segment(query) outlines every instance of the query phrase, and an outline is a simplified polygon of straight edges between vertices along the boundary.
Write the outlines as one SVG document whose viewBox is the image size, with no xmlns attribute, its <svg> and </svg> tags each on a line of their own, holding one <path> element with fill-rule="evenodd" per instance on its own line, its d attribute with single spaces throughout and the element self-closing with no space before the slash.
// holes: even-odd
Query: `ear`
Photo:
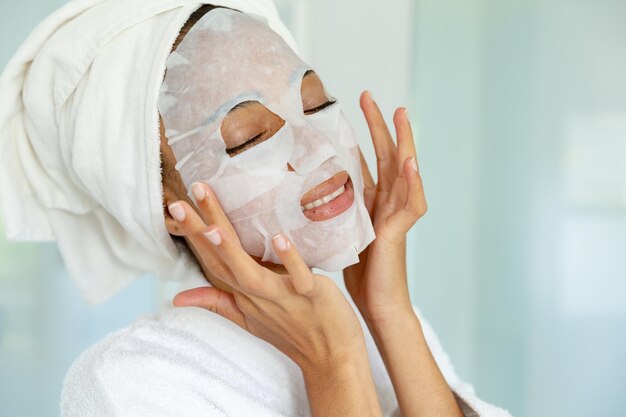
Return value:
<svg viewBox="0 0 626 417">
<path fill-rule="evenodd" d="M 164 216 L 166 229 L 169 234 L 176 236 L 183 236 L 185 235 L 175 219 L 171 215 L 168 209 L 169 205 L 176 201 L 180 200 L 172 190 L 164 184 L 163 190 L 164 196 L 165 207 L 164 208 Z"/>
</svg>

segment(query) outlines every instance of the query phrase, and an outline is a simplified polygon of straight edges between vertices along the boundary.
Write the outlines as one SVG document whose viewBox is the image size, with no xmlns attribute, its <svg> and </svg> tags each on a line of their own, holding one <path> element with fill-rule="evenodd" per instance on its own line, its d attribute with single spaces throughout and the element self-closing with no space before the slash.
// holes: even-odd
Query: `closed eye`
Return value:
<svg viewBox="0 0 626 417">
<path fill-rule="evenodd" d="M 337 101 L 338 100 L 334 99 L 312 109 L 305 110 L 303 114 L 308 115 L 313 114 L 323 110 L 332 105 L 336 103 Z"/>
<path fill-rule="evenodd" d="M 232 157 L 250 148 L 258 143 L 263 141 L 263 135 L 268 131 L 263 131 L 256 136 L 237 146 L 226 149 L 226 153 L 231 157 Z"/>
</svg>

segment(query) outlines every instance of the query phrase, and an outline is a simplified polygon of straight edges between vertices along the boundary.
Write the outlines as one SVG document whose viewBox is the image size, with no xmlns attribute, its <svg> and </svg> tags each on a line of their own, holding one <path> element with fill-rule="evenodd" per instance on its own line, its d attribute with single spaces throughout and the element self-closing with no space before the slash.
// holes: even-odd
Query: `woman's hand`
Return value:
<svg viewBox="0 0 626 417">
<path fill-rule="evenodd" d="M 201 216 L 184 201 L 178 201 L 170 206 L 170 211 L 189 240 L 197 257 L 212 274 L 233 289 L 232 293 L 213 287 L 201 287 L 179 293 L 174 299 L 174 306 L 195 306 L 205 308 L 230 320 L 249 332 L 273 345 L 303 368 L 317 367 L 329 363 L 339 363 L 348 357 L 365 351 L 365 340 L 356 314 L 338 287 L 330 278 L 312 273 L 289 240 L 282 235 L 274 236 L 272 243 L 288 274 L 276 273 L 260 265 L 244 251 L 234 229 L 224 213 L 216 197 L 206 184 L 196 184 L 193 189 Z"/>
<path fill-rule="evenodd" d="M 402 415 L 409 417 L 430 415 L 439 416 L 463 416 L 462 412 L 456 402 L 455 398 L 431 353 L 421 328 L 421 324 L 413 310 L 408 290 L 406 264 L 406 234 L 418 219 L 426 213 L 427 206 L 417 164 L 412 132 L 405 108 L 397 109 L 393 117 L 397 139 L 397 146 L 394 142 L 377 105 L 368 93 L 362 93 L 360 103 L 372 137 L 377 158 L 378 182 L 375 186 L 364 160 L 361 156 L 365 185 L 365 199 L 376 233 L 376 239 L 360 256 L 360 262 L 344 270 L 344 279 L 348 290 L 368 325 L 392 382 Z"/>
<path fill-rule="evenodd" d="M 185 201 L 179 201 L 170 206 L 170 212 L 181 228 L 200 262 L 228 291 L 214 287 L 201 287 L 179 293 L 174 299 L 175 306 L 195 306 L 207 309 L 232 321 L 247 331 L 271 344 L 295 362 L 302 371 L 313 417 L 339 415 L 349 417 L 378 417 L 382 415 L 371 371 L 363 333 L 356 314 L 338 287 L 330 278 L 312 273 L 288 239 L 281 235 L 274 236 L 272 244 L 288 274 L 276 273 L 260 265 L 243 250 L 235 231 L 209 187 L 203 184 L 195 184 L 193 190 L 201 217 Z"/>
<path fill-rule="evenodd" d="M 407 281 L 406 262 L 406 234 L 418 219 L 424 215 L 427 209 L 421 178 L 419 173 L 413 136 L 405 108 L 396 109 L 393 119 L 397 138 L 396 146 L 379 109 L 368 91 L 361 94 L 360 105 L 366 119 L 372 138 L 377 159 L 378 184 L 374 183 L 363 157 L 361 158 L 365 187 L 364 193 L 365 201 L 376 232 L 376 238 L 368 248 L 360 254 L 360 263 L 344 269 L 344 279 L 348 292 L 368 324 L 390 320 L 412 310 Z"/>
</svg>

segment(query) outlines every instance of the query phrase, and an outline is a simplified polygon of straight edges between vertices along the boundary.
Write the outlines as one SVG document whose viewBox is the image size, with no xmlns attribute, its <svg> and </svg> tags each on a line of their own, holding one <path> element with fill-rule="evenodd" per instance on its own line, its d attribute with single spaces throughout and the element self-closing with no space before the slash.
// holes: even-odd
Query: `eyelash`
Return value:
<svg viewBox="0 0 626 417">
<path fill-rule="evenodd" d="M 338 101 L 335 99 L 332 100 L 327 102 L 315 108 L 308 110 L 303 113 L 306 115 L 308 115 L 316 113 L 320 111 L 322 111 L 336 103 Z"/>
<path fill-rule="evenodd" d="M 268 131 L 263 131 L 256 136 L 248 140 L 242 144 L 234 147 L 232 148 L 226 149 L 226 153 L 231 157 L 237 154 L 242 152 L 252 146 L 259 142 L 262 138 L 262 136 Z"/>
<path fill-rule="evenodd" d="M 232 148 L 226 149 L 226 153 L 231 157 L 240 153 L 255 145 L 262 139 L 263 135 L 267 133 L 266 131 L 260 133 L 256 136 L 239 145 Z M 324 110 L 336 103 L 338 100 L 334 99 L 323 104 L 315 108 L 305 111 L 304 114 L 307 115 L 313 114 Z"/>
</svg>

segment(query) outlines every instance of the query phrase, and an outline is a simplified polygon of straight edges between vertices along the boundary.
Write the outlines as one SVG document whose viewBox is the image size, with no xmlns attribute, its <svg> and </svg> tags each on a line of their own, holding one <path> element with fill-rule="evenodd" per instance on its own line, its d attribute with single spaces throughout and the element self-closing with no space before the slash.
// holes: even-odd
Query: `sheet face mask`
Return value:
<svg viewBox="0 0 626 417">
<path fill-rule="evenodd" d="M 157 104 L 165 127 L 165 133 L 177 162 L 176 167 L 192 201 L 191 184 L 201 181 L 210 185 L 237 233 L 246 252 L 265 261 L 281 263 L 270 243 L 275 233 L 283 233 L 290 238 L 308 266 L 335 272 L 359 261 L 357 256 L 374 238 L 374 231 L 363 200 L 363 183 L 358 146 L 351 128 L 337 102 L 314 114 L 304 115 L 300 88 L 303 76 L 310 69 L 266 23 L 262 17 L 225 9 L 215 9 L 206 14 L 192 27 L 174 52 L 168 57 L 166 74 Z M 221 130 L 222 122 L 227 113 L 237 105 L 247 101 L 257 101 L 284 120 L 284 125 L 271 137 L 231 157 L 227 153 Z M 305 193 L 344 170 L 348 172 L 354 192 L 354 202 L 346 211 L 328 220 L 312 221 L 303 214 L 301 199 Z"/>
</svg>

